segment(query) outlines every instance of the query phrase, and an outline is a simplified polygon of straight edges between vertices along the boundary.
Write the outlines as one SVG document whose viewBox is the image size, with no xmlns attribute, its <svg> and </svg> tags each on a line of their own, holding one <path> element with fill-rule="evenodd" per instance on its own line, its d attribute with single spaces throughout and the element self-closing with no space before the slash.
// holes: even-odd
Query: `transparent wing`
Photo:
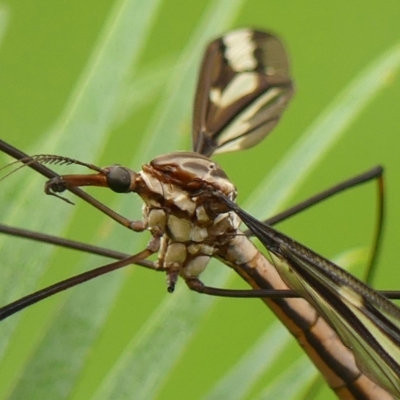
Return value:
<svg viewBox="0 0 400 400">
<path fill-rule="evenodd" d="M 330 262 L 326 271 L 319 262 L 310 262 L 288 253 L 284 258 L 290 266 L 284 273 L 278 268 L 283 279 L 289 284 L 287 277 L 292 281 L 291 287 L 310 302 L 336 331 L 345 345 L 352 349 L 357 364 L 361 371 L 377 384 L 397 397 L 400 395 L 400 310 L 392 303 L 334 264 Z M 328 270 L 335 266 L 333 273 Z M 322 259 L 324 263 L 329 260 Z M 297 285 L 293 283 L 297 279 Z"/>
<path fill-rule="evenodd" d="M 352 275 L 335 264 L 248 214 L 233 202 L 224 197 L 224 201 L 228 204 L 269 251 L 279 259 L 276 265 L 279 273 L 288 286 L 309 301 L 338 334 L 345 345 L 352 349 L 357 365 L 361 371 L 377 384 L 398 398 L 400 394 L 400 308 L 383 296 L 369 287 Z"/>
<path fill-rule="evenodd" d="M 206 156 L 218 153 L 240 150 L 254 146 L 266 136 L 276 124 L 293 93 L 293 88 L 289 73 L 289 65 L 287 56 L 281 42 L 274 35 L 265 32 L 247 29 L 240 29 L 229 33 L 211 42 L 206 49 L 201 69 L 195 99 L 192 135 L 193 135 L 193 150 Z"/>
</svg>

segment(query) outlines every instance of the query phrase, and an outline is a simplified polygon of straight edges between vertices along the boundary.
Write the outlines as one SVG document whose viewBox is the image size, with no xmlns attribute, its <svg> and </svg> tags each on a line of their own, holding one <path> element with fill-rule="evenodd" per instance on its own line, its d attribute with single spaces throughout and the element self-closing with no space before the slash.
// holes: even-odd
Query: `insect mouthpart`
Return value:
<svg viewBox="0 0 400 400">
<path fill-rule="evenodd" d="M 66 183 L 62 177 L 56 177 L 46 182 L 45 187 L 45 193 L 50 195 L 56 193 L 60 193 L 64 192 L 67 188 L 67 184 Z"/>
</svg>

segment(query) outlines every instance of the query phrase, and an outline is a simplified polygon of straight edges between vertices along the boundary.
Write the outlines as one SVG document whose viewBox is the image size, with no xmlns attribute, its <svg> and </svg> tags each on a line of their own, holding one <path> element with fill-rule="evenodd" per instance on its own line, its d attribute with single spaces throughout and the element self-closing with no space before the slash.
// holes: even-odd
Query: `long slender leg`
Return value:
<svg viewBox="0 0 400 400">
<path fill-rule="evenodd" d="M 124 259 L 130 257 L 130 254 L 119 252 L 114 250 L 88 244 L 47 234 L 10 226 L 4 224 L 0 224 L 0 233 L 36 241 L 42 243 L 51 244 L 70 249 L 106 257 L 113 259 Z M 147 268 L 154 269 L 153 262 L 146 260 L 140 260 L 134 263 Z"/>
<path fill-rule="evenodd" d="M 290 290 L 282 290 L 260 289 L 224 289 L 207 286 L 197 279 L 191 279 L 186 281 L 187 284 L 190 289 L 199 293 L 219 297 L 242 298 L 269 298 L 273 299 L 284 298 L 300 298 L 301 296 Z M 379 293 L 390 299 L 400 299 L 400 293 L 397 291 L 376 291 Z"/>
<path fill-rule="evenodd" d="M 367 265 L 365 276 L 365 281 L 369 283 L 372 282 L 376 268 L 376 262 L 380 251 L 383 229 L 385 201 L 384 184 L 383 174 L 384 170 L 381 166 L 377 166 L 365 172 L 344 181 L 315 195 L 264 221 L 263 222 L 269 225 L 274 225 L 285 220 L 290 217 L 299 213 L 322 201 L 342 192 L 373 180 L 377 181 L 378 188 L 377 192 L 378 196 L 377 203 L 377 220 L 375 234 L 373 241 L 370 259 Z M 248 237 L 253 234 L 248 230 L 244 232 Z"/>
<path fill-rule="evenodd" d="M 1 308 L 0 309 L 0 321 L 31 305 L 62 291 L 100 276 L 145 259 L 159 250 L 159 238 L 153 238 L 148 245 L 146 249 L 136 254 L 123 259 L 80 274 L 54 284 L 22 298 Z M 153 263 L 153 269 L 157 270 L 156 266 Z"/>
</svg>

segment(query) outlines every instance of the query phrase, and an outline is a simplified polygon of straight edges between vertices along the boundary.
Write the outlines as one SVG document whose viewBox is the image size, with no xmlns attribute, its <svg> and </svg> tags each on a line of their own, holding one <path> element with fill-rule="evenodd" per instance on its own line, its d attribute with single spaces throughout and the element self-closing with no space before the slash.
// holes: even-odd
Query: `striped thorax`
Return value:
<svg viewBox="0 0 400 400">
<path fill-rule="evenodd" d="M 235 235 L 241 220 L 234 212 L 221 209 L 221 203 L 211 196 L 214 190 L 220 191 L 233 200 L 236 198 L 236 189 L 218 164 L 197 153 L 187 152 L 182 152 L 160 156 L 144 166 L 138 177 L 135 190 L 144 200 L 143 213 L 143 220 L 146 227 L 151 231 L 152 235 L 160 237 L 161 243 L 158 258 L 158 267 L 167 271 L 168 291 L 173 291 L 177 276 L 181 275 L 185 280 L 198 278 L 212 256 Z"/>
</svg>

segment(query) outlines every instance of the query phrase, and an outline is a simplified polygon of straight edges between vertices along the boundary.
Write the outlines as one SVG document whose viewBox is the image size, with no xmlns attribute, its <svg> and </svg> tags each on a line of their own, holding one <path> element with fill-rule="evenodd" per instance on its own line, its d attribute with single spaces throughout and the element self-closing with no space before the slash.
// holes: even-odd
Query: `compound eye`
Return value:
<svg viewBox="0 0 400 400">
<path fill-rule="evenodd" d="M 126 168 L 121 167 L 117 166 L 112 166 L 114 167 L 110 167 L 109 171 L 106 177 L 109 188 L 114 191 L 118 193 L 125 193 L 130 191 L 132 181 L 131 174 Z"/>
</svg>

